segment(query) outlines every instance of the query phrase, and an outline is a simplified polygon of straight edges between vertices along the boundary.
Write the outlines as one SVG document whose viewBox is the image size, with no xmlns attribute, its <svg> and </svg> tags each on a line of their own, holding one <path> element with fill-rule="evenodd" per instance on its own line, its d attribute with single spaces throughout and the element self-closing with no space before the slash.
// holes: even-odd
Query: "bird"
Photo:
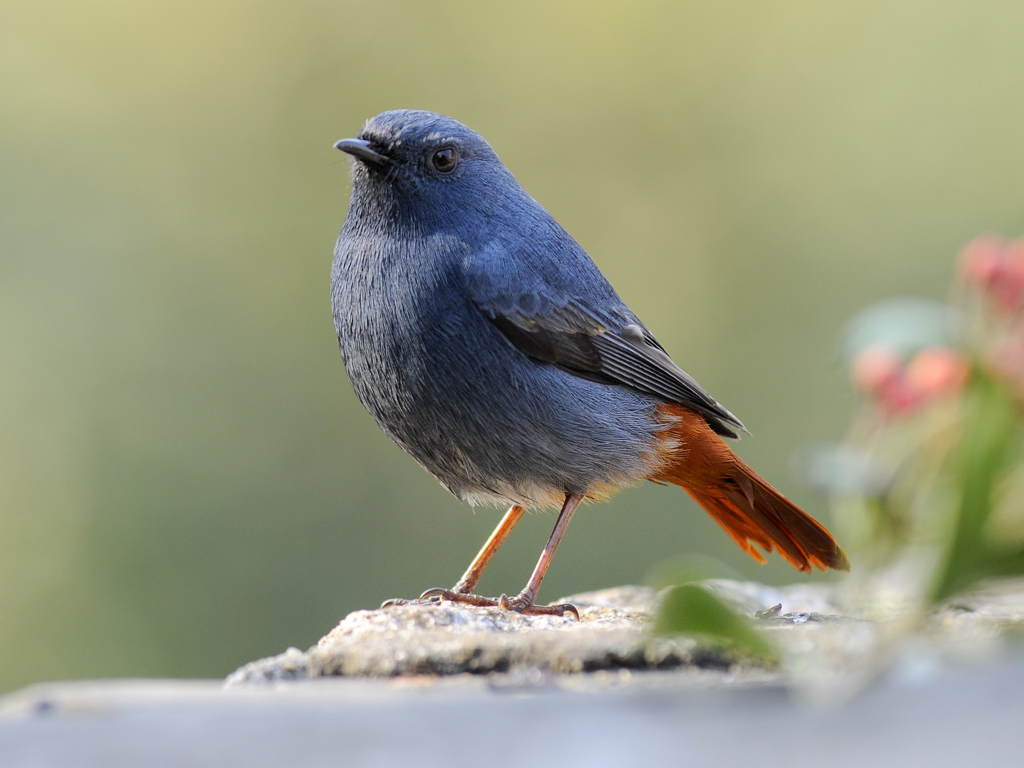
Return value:
<svg viewBox="0 0 1024 768">
<path fill-rule="evenodd" d="M 382 430 L 454 495 L 469 504 L 508 504 L 507 513 L 454 587 L 426 589 L 418 601 L 493 606 L 520 613 L 580 617 L 572 604 L 541 605 L 536 598 L 550 562 L 576 510 L 584 500 L 604 500 L 623 488 L 645 481 L 680 486 L 757 562 L 775 549 L 799 571 L 850 569 L 848 559 L 826 528 L 796 506 L 735 455 L 724 441 L 746 431 L 745 425 L 676 364 L 647 327 L 622 300 L 587 253 L 518 182 L 484 138 L 455 119 L 429 111 L 402 109 L 383 112 L 367 121 L 355 137 L 339 140 L 334 147 L 352 157 L 352 192 L 346 217 L 336 244 L 331 273 L 331 299 L 338 344 L 354 393 Z M 559 508 L 554 529 L 525 587 L 515 596 L 485 597 L 474 591 L 488 563 L 528 508 Z"/>
</svg>

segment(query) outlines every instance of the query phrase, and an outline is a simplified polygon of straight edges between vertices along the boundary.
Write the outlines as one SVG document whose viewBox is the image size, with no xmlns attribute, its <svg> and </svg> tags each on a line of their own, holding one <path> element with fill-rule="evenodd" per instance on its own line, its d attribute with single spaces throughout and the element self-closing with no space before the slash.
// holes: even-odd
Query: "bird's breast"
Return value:
<svg viewBox="0 0 1024 768">
<path fill-rule="evenodd" d="M 339 345 L 358 397 L 379 421 L 396 422 L 438 389 L 450 388 L 463 368 L 459 359 L 467 347 L 487 341 L 470 338 L 472 320 L 453 258 L 434 241 L 412 242 L 398 238 L 379 240 L 359 238 L 351 242 L 340 239 L 334 266 L 332 298 Z"/>
<path fill-rule="evenodd" d="M 413 249 L 396 253 L 393 242 L 381 253 L 357 251 L 341 240 L 334 268 L 333 304 L 339 343 L 356 395 L 386 433 L 451 490 L 464 499 L 505 499 L 529 504 L 547 503 L 567 492 L 595 492 L 624 485 L 647 475 L 660 425 L 651 399 L 623 388 L 586 380 L 532 359 L 511 344 L 467 297 L 458 267 L 446 268 L 453 261 Z"/>
</svg>

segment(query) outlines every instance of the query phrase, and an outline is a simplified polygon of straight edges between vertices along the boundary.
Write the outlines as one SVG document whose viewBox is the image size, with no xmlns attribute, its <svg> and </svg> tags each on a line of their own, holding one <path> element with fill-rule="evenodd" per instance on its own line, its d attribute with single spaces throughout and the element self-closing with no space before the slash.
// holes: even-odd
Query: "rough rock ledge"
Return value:
<svg viewBox="0 0 1024 768">
<path fill-rule="evenodd" d="M 712 640 L 689 637 L 655 638 L 647 630 L 658 603 L 658 593 L 648 587 L 624 587 L 560 598 L 579 607 L 580 620 L 550 616 L 524 616 L 499 609 L 443 603 L 436 605 L 409 605 L 353 612 L 306 653 L 294 647 L 279 655 L 247 664 L 228 677 L 228 685 L 329 677 L 391 677 L 403 675 L 441 675 L 500 673 L 527 669 L 556 674 L 612 670 L 661 670 L 688 667 L 699 669 L 728 669 L 759 664 Z M 752 583 L 713 581 L 708 586 L 749 616 L 781 603 L 787 612 L 763 621 L 767 627 L 794 627 L 842 621 L 830 603 L 828 585 L 804 585 L 779 590 Z"/>
</svg>

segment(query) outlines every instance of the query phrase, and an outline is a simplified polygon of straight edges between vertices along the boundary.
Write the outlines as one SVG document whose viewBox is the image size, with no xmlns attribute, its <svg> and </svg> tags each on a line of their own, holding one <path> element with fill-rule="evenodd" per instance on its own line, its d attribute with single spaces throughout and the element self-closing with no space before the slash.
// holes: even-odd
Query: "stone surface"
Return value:
<svg viewBox="0 0 1024 768">
<path fill-rule="evenodd" d="M 353 612 L 306 653 L 293 648 L 280 655 L 248 664 L 228 677 L 229 685 L 325 677 L 386 677 L 415 674 L 448 675 L 467 673 L 478 674 L 533 669 L 559 674 L 613 670 L 670 669 L 680 667 L 727 668 L 745 661 L 738 654 L 711 641 L 688 637 L 654 639 L 647 630 L 658 604 L 657 592 L 647 587 L 625 587 L 571 596 L 557 602 L 571 602 L 578 607 L 581 617 L 526 616 L 497 608 L 466 606 L 447 602 L 430 605 L 408 605 Z M 754 586 L 720 581 L 716 590 L 749 614 L 767 606 L 764 601 L 780 598 L 778 593 L 755 594 Z M 826 607 L 823 596 L 816 594 L 815 608 Z M 784 616 L 774 622 L 778 624 L 794 623 Z M 812 603 L 804 599 L 803 608 Z"/>
<path fill-rule="evenodd" d="M 291 648 L 282 655 L 248 665 L 229 677 L 229 683 L 339 676 L 387 677 L 406 674 L 448 674 L 504 672 L 533 666 L 556 672 L 578 672 L 606 668 L 671 667 L 685 662 L 696 645 L 691 641 L 671 642 L 652 649 L 642 644 L 643 628 L 653 609 L 654 592 L 637 588 L 626 588 L 597 595 L 573 597 L 580 611 L 580 620 L 551 616 L 526 616 L 498 609 L 443 603 L 436 605 L 409 605 L 353 612 L 306 653 Z"/>
<path fill-rule="evenodd" d="M 410 675 L 500 674 L 526 672 L 546 675 L 618 670 L 633 671 L 681 669 L 728 670 L 735 681 L 752 675 L 759 679 L 774 679 L 782 672 L 764 668 L 764 660 L 742 655 L 717 641 L 695 637 L 655 638 L 648 630 L 658 604 L 658 594 L 649 587 L 624 587 L 562 598 L 580 608 L 580 619 L 548 616 L 525 616 L 498 609 L 451 604 L 411 605 L 353 612 L 307 652 L 292 648 L 279 655 L 247 664 L 228 677 L 228 686 L 335 677 L 385 678 Z M 710 580 L 704 584 L 744 615 L 753 617 L 782 654 L 787 680 L 807 691 L 823 690 L 822 696 L 834 695 L 837 690 L 855 691 L 908 647 L 926 663 L 996 653 L 1010 629 L 1024 627 L 1024 582 L 1004 582 L 962 598 L 930 616 L 917 615 L 895 594 L 873 603 L 856 592 L 821 583 L 774 587 L 752 582 Z"/>
<path fill-rule="evenodd" d="M 353 613 L 312 649 L 287 653 L 241 668 L 227 687 L 220 681 L 111 681 L 36 685 L 0 700 L 0 767 L 69 766 L 165 766 L 477 766 L 534 765 L 541 761 L 570 766 L 630 765 L 644 761 L 735 767 L 779 763 L 791 766 L 936 765 L 1018 766 L 1024 743 L 1019 726 L 1024 714 L 1024 662 L 1004 640 L 1024 623 L 1024 587 L 1008 583 L 973 594 L 926 618 L 908 619 L 896 600 L 861 604 L 856 616 L 845 606 L 857 602 L 823 584 L 776 589 L 758 584 L 716 581 L 708 586 L 746 613 L 766 612 L 759 623 L 784 652 L 786 672 L 759 668 L 690 638 L 652 641 L 644 630 L 658 598 L 652 590 L 631 588 L 574 596 L 583 620 L 530 617 L 461 606 L 416 606 Z"/>
</svg>

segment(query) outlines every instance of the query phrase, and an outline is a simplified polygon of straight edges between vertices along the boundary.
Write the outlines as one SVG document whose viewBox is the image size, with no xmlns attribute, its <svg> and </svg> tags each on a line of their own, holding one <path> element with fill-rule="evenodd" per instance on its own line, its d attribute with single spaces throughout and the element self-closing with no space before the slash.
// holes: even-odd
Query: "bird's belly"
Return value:
<svg viewBox="0 0 1024 768">
<path fill-rule="evenodd" d="M 656 461 L 657 434 L 663 427 L 655 413 L 656 401 L 625 388 L 588 381 L 529 358 L 511 345 L 484 319 L 472 327 L 435 319 L 429 323 L 410 323 L 407 317 L 384 329 L 378 316 L 365 338 L 341 338 L 342 350 L 357 396 L 384 431 L 457 496 L 471 502 L 486 501 L 547 505 L 560 503 L 564 493 L 604 494 L 647 477 Z"/>
</svg>

